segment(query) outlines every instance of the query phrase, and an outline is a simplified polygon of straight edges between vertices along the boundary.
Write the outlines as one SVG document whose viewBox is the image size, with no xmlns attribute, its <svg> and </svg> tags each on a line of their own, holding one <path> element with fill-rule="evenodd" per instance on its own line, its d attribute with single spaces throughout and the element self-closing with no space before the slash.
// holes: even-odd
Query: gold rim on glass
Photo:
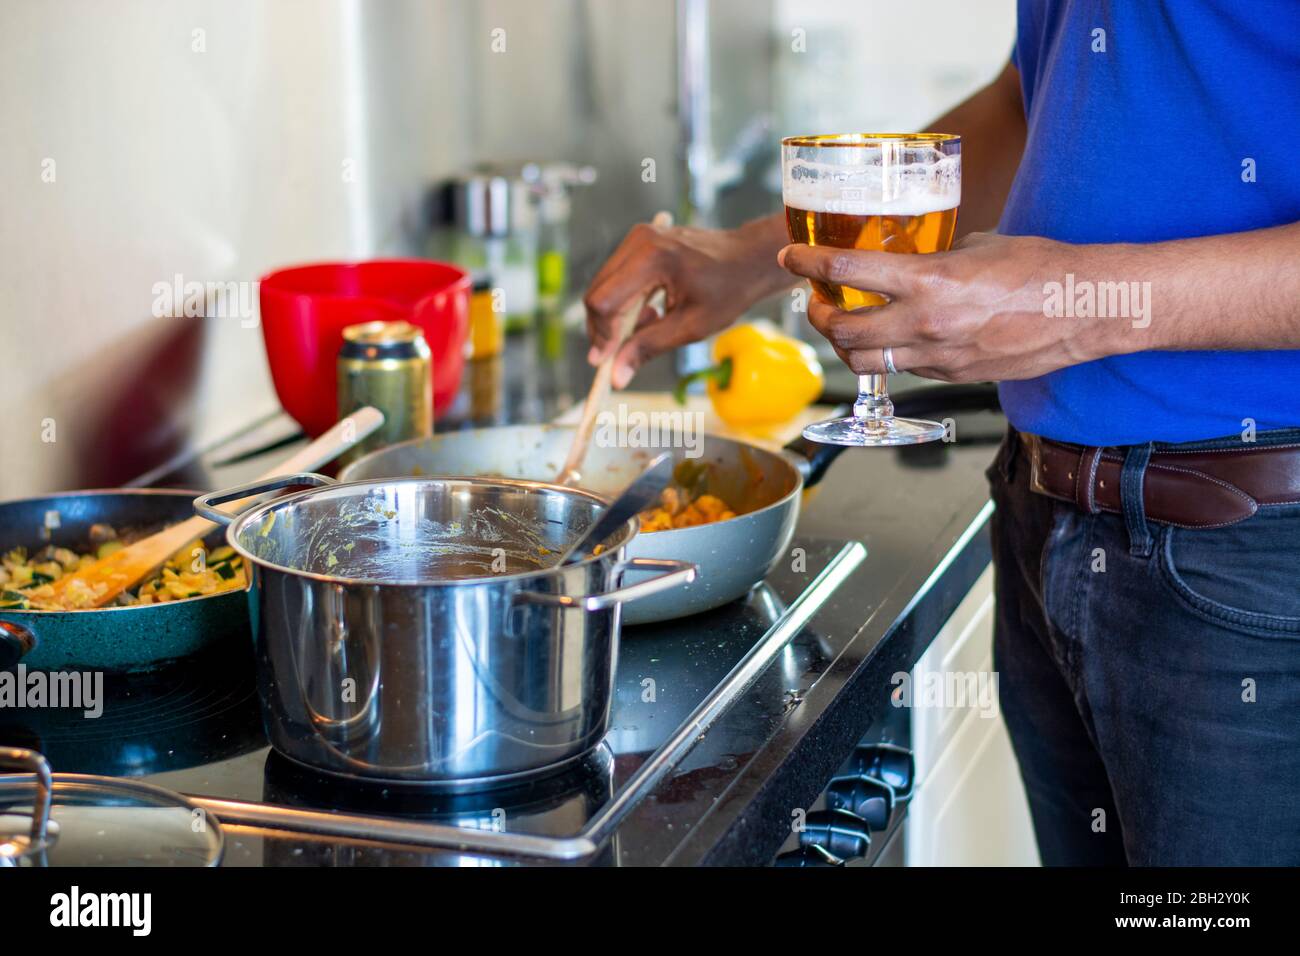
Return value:
<svg viewBox="0 0 1300 956">
<path fill-rule="evenodd" d="M 943 143 L 960 143 L 960 136 L 956 134 L 930 133 L 857 133 L 790 136 L 782 139 L 782 146 L 799 147 L 861 147 L 887 143 L 897 143 L 907 146 L 922 146 Z"/>
</svg>

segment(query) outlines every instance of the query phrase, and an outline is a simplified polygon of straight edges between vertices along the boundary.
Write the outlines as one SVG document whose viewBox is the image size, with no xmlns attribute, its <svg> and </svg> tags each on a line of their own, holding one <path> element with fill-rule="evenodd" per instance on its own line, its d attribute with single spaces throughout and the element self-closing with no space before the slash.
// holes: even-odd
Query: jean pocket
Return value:
<svg viewBox="0 0 1300 956">
<path fill-rule="evenodd" d="M 1157 550 L 1162 579 L 1189 608 L 1204 618 L 1234 628 L 1259 633 L 1300 637 L 1300 509 L 1290 507 L 1283 509 L 1268 509 L 1245 521 L 1222 528 L 1208 529 L 1164 528 Z"/>
</svg>

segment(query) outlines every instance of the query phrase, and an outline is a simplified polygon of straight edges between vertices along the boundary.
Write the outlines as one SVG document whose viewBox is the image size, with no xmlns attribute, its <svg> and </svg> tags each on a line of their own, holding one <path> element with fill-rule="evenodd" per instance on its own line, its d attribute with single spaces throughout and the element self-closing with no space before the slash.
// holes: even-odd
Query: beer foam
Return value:
<svg viewBox="0 0 1300 956">
<path fill-rule="evenodd" d="M 788 160 L 783 171 L 783 202 L 787 206 L 813 212 L 861 215 L 915 216 L 957 208 L 961 199 L 960 157 L 927 150 L 935 158 L 930 162 L 881 164 L 879 150 L 864 156 L 862 165 L 817 162 L 803 159 Z"/>
</svg>

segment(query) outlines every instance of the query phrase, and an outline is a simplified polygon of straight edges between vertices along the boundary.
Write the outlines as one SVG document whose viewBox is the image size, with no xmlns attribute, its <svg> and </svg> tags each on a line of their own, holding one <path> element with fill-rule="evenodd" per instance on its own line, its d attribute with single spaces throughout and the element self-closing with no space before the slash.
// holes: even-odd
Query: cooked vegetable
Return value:
<svg viewBox="0 0 1300 956">
<path fill-rule="evenodd" d="M 96 546 L 103 543 L 117 538 L 117 532 L 111 525 L 100 523 L 92 525 L 88 532 L 88 537 L 91 544 Z"/>
<path fill-rule="evenodd" d="M 91 587 L 74 578 L 68 585 L 61 602 L 53 601 L 53 583 L 124 547 L 115 530 L 106 525 L 94 525 L 91 530 L 93 553 L 78 554 L 67 548 L 48 546 L 30 557 L 25 548 L 15 548 L 0 558 L 0 610 L 75 610 L 93 606 L 96 596 Z M 245 578 L 242 560 L 229 546 L 221 546 L 208 553 L 200 540 L 194 540 L 172 556 L 157 576 L 140 586 L 135 593 L 126 592 L 115 600 L 116 607 L 161 603 L 218 593 L 245 587 Z"/>
<path fill-rule="evenodd" d="M 102 560 L 111 554 L 122 549 L 124 546 L 121 541 L 114 540 L 103 543 L 99 546 L 95 555 L 98 560 Z"/>
<path fill-rule="evenodd" d="M 692 500 L 677 487 L 671 485 L 661 493 L 661 505 L 641 513 L 641 531 L 651 532 L 709 524 L 735 517 L 735 513 L 722 499 L 710 494 L 702 494 Z"/>
</svg>

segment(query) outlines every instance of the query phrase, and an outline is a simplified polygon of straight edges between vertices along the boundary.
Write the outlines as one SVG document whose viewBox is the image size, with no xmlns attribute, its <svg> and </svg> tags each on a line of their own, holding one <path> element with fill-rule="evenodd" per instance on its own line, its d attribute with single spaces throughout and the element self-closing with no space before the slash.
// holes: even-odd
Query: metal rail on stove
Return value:
<svg viewBox="0 0 1300 956">
<path fill-rule="evenodd" d="M 578 833 L 565 837 L 462 828 L 440 823 L 425 823 L 384 816 L 340 813 L 187 794 L 188 798 L 226 823 L 270 829 L 495 855 L 518 856 L 575 862 L 595 854 L 641 798 L 681 762 L 723 713 L 746 691 L 781 651 L 802 629 L 830 595 L 867 556 L 863 544 L 851 541 L 839 550 L 819 574 L 671 736 L 638 769 Z"/>
</svg>

